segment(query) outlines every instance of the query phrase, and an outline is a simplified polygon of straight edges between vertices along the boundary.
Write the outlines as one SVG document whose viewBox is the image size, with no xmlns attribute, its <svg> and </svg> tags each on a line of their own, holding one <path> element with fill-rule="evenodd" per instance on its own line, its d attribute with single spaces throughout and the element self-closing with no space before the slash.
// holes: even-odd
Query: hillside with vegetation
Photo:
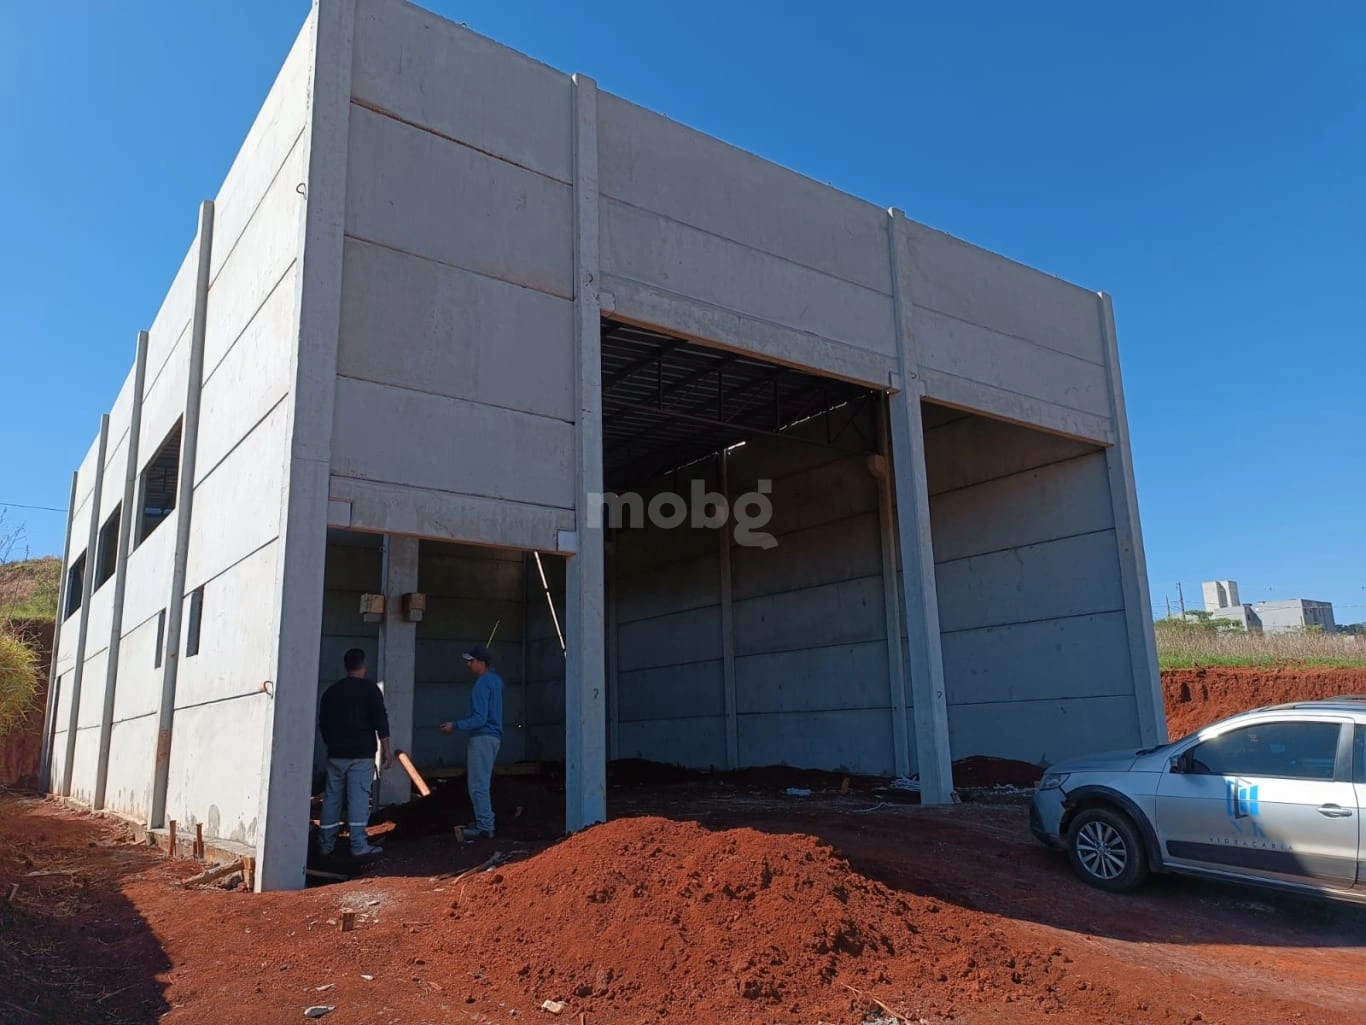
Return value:
<svg viewBox="0 0 1366 1025">
<path fill-rule="evenodd" d="M 61 561 L 55 556 L 0 564 L 0 621 L 31 621 L 52 622 L 56 619 L 61 573 Z"/>
</svg>

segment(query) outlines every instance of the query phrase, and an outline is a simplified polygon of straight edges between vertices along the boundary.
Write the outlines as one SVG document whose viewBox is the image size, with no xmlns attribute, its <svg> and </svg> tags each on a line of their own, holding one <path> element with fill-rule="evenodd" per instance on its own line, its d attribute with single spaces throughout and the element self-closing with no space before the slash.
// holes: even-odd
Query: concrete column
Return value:
<svg viewBox="0 0 1366 1025">
<path fill-rule="evenodd" d="M 257 846 L 257 890 L 297 889 L 304 887 L 321 634 L 337 351 L 340 320 L 351 77 L 354 52 L 355 0 L 316 2 L 311 15 L 310 105 L 300 214 L 295 306 L 297 337 L 291 370 L 286 480 L 280 511 L 281 537 L 275 593 L 279 601 L 279 646 L 274 680 L 267 699 Z"/>
<path fill-rule="evenodd" d="M 729 519 L 719 527 L 719 572 L 725 724 L 726 734 L 727 768 L 734 769 L 739 768 L 738 733 L 732 580 L 732 527 Z M 728 505 L 730 498 L 728 479 L 728 453 L 723 450 L 718 457 L 720 491 Z"/>
<path fill-rule="evenodd" d="M 912 328 L 912 300 L 910 282 L 910 227 L 901 211 L 891 209 L 888 220 L 899 378 L 889 398 L 891 451 L 893 455 L 897 518 L 902 557 L 902 583 L 909 652 L 910 681 L 922 804 L 943 804 L 952 801 L 953 782 L 927 484 L 921 402 L 923 391 Z"/>
<path fill-rule="evenodd" d="M 1098 308 L 1107 364 L 1112 415 L 1116 441 L 1105 451 L 1117 542 L 1133 681 L 1141 739 L 1145 746 L 1165 743 L 1168 739 L 1165 710 L 1152 618 L 1152 607 L 1136 495 L 1136 488 L 1111 296 L 1098 292 Z"/>
<path fill-rule="evenodd" d="M 82 600 L 72 681 L 63 773 L 60 792 L 63 797 L 70 797 L 76 746 L 76 735 L 79 717 L 95 566 L 97 561 L 97 546 L 100 527 L 100 510 L 109 425 L 109 415 L 105 414 L 101 416 L 94 484 L 91 498 L 89 522 L 82 587 Z"/>
<path fill-rule="evenodd" d="M 879 455 L 874 458 L 874 475 L 878 481 L 879 510 L 885 619 L 889 673 L 889 699 L 892 712 L 892 737 L 896 774 L 910 777 L 911 771 L 905 674 L 901 636 L 902 623 L 897 578 L 897 523 L 891 467 L 891 449 L 888 405 L 882 402 L 876 410 L 878 431 Z"/>
<path fill-rule="evenodd" d="M 105 802 L 120 653 L 127 578 L 127 566 L 135 512 L 134 507 L 140 459 L 140 436 L 148 343 L 148 332 L 142 330 L 137 337 L 127 456 L 114 583 L 112 614 L 99 742 L 97 773 L 92 806 L 94 810 L 103 810 Z"/>
<path fill-rule="evenodd" d="M 201 203 L 198 242 L 198 273 L 192 322 L 176 508 L 176 536 L 170 594 L 167 602 L 165 646 L 154 769 L 154 779 L 149 826 L 160 829 L 165 823 L 175 702 L 181 651 L 181 638 L 196 471 L 197 446 L 203 378 L 208 296 L 210 286 L 214 209 L 212 200 Z"/>
<path fill-rule="evenodd" d="M 63 552 L 62 573 L 59 583 L 58 607 L 54 629 L 41 753 L 40 788 L 46 794 L 52 789 L 52 764 L 57 714 L 59 703 L 60 677 L 57 668 L 60 652 L 68 590 L 67 579 L 71 554 L 72 530 L 78 481 L 78 472 L 73 472 L 67 511 L 67 520 Z"/>
<path fill-rule="evenodd" d="M 406 620 L 402 606 L 402 595 L 418 591 L 419 541 L 415 538 L 387 535 L 383 547 L 383 592 L 386 596 L 386 612 L 380 628 L 380 656 L 378 670 L 390 726 L 391 745 L 394 751 L 412 751 L 415 688 L 417 623 Z M 380 775 L 379 800 L 380 805 L 406 803 L 410 798 L 412 784 L 404 770 L 396 765 Z"/>
<path fill-rule="evenodd" d="M 576 532 L 573 555 L 568 559 L 566 587 L 566 828 L 570 833 L 605 819 L 606 739 L 604 620 L 604 540 L 600 518 L 588 515 L 594 503 L 600 502 L 603 490 L 600 308 L 598 296 L 599 262 L 599 227 L 597 89 L 593 79 L 574 75 L 574 245 L 576 366 Z"/>
</svg>

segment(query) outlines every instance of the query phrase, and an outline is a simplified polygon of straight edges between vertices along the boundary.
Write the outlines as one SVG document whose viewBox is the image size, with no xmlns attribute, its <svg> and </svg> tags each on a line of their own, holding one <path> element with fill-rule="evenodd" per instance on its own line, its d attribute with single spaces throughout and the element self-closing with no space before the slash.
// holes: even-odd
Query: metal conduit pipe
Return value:
<svg viewBox="0 0 1366 1025">
<path fill-rule="evenodd" d="M 177 527 L 170 597 L 168 601 L 162 688 L 158 720 L 153 789 L 149 821 L 149 828 L 158 829 L 165 825 L 172 737 L 191 523 L 201 402 L 214 218 L 213 201 L 203 201 L 200 210 L 198 265 L 185 408 L 182 427 L 182 449 L 176 508 Z"/>
</svg>

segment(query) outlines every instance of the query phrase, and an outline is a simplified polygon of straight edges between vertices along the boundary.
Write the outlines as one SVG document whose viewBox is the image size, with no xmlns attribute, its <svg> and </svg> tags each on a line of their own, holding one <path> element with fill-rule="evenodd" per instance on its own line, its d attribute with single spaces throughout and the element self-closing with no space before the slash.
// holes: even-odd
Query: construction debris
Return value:
<svg viewBox="0 0 1366 1025">
<path fill-rule="evenodd" d="M 180 882 L 181 886 L 186 888 L 199 885 L 208 884 L 236 873 L 244 873 L 245 866 L 243 860 L 239 860 L 207 870 Z"/>
<path fill-rule="evenodd" d="M 354 930 L 356 919 L 356 912 L 351 910 L 343 910 L 341 916 L 341 931 L 346 933 Z"/>
<path fill-rule="evenodd" d="M 317 1019 L 321 1018 L 335 1010 L 335 1006 L 329 1005 L 315 1005 L 307 1008 L 304 1012 L 304 1017 L 312 1019 Z"/>
<path fill-rule="evenodd" d="M 541 1009 L 549 1012 L 554 1015 L 560 1015 L 566 1010 L 568 1006 L 565 1002 L 551 1000 L 547 1000 L 541 1005 Z"/>
</svg>

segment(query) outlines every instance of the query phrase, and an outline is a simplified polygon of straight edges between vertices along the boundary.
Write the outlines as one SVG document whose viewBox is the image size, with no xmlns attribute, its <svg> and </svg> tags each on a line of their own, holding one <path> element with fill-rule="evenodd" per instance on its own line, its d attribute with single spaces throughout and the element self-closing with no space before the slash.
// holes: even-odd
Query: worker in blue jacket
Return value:
<svg viewBox="0 0 1366 1025">
<path fill-rule="evenodd" d="M 445 722 L 438 728 L 447 735 L 458 729 L 469 734 L 467 753 L 467 778 L 469 795 L 474 809 L 475 821 L 464 829 L 468 836 L 494 838 L 495 822 L 490 795 L 491 776 L 503 735 L 503 680 L 492 665 L 493 656 L 487 647 L 477 646 L 463 654 L 463 658 L 476 679 L 470 698 L 469 710 L 466 717 L 454 722 Z"/>
</svg>

